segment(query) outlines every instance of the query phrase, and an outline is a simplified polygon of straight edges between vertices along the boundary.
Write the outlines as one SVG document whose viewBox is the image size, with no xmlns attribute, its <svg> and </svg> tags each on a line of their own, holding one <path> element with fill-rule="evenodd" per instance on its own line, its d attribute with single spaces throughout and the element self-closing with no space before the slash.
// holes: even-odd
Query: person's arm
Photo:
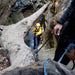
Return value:
<svg viewBox="0 0 75 75">
<path fill-rule="evenodd" d="M 73 12 L 74 6 L 72 1 L 71 4 L 66 10 L 60 19 L 57 20 L 57 24 L 58 23 L 62 25 L 64 24 L 66 20 L 70 17 L 72 12 Z"/>
<path fill-rule="evenodd" d="M 56 35 L 60 35 L 60 33 L 66 20 L 69 19 L 75 7 L 74 2 L 75 4 L 75 0 L 73 0 L 71 3 L 71 4 L 67 9 L 59 20 L 57 20 L 57 23 L 54 28 L 54 34 Z"/>
<path fill-rule="evenodd" d="M 38 35 L 42 34 L 42 26 L 39 30 L 40 31 L 36 34 Z"/>
</svg>

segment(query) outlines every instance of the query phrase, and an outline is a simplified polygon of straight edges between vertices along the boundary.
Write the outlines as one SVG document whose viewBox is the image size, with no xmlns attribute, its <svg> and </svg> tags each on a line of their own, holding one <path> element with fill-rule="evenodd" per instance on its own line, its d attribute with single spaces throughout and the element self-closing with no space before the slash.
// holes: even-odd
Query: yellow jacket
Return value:
<svg viewBox="0 0 75 75">
<path fill-rule="evenodd" d="M 36 30 L 36 28 L 33 29 L 33 33 L 35 37 L 35 30 L 37 35 L 41 35 L 42 33 L 42 28 L 41 26 L 39 30 Z"/>
</svg>

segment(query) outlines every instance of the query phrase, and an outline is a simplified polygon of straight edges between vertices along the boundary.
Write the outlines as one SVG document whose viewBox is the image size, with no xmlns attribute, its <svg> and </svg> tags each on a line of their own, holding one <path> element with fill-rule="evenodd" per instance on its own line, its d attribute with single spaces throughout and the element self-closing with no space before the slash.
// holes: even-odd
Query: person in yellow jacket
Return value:
<svg viewBox="0 0 75 75">
<path fill-rule="evenodd" d="M 35 48 L 35 32 L 37 36 L 37 47 L 39 44 L 41 39 L 42 31 L 42 26 L 41 28 L 40 23 L 36 23 L 36 27 L 33 29 L 34 39 L 34 50 Z"/>
</svg>

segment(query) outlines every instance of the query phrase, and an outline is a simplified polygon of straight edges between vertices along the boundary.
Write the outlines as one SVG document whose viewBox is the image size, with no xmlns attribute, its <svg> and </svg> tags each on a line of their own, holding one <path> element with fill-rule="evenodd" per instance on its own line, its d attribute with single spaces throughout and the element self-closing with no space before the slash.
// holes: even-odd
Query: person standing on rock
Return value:
<svg viewBox="0 0 75 75">
<path fill-rule="evenodd" d="M 35 40 L 35 38 L 36 40 L 35 35 L 37 35 L 37 47 L 39 44 L 41 39 L 42 31 L 42 26 L 41 28 L 40 23 L 36 23 L 36 27 L 33 29 L 34 39 L 34 49 L 36 49 L 35 46 L 36 45 Z"/>
<path fill-rule="evenodd" d="M 54 28 L 54 34 L 56 35 L 60 35 L 59 41 L 55 54 L 54 60 L 57 61 L 58 61 L 64 52 L 68 45 L 72 42 L 75 44 L 75 0 L 72 0 L 71 4 L 67 9 L 59 20 L 57 20 L 57 23 Z M 66 52 L 66 54 L 63 58 L 61 62 L 62 63 L 65 65 L 67 65 L 68 64 L 70 60 L 75 60 L 75 48 L 74 50 L 70 50 L 68 54 Z"/>
</svg>

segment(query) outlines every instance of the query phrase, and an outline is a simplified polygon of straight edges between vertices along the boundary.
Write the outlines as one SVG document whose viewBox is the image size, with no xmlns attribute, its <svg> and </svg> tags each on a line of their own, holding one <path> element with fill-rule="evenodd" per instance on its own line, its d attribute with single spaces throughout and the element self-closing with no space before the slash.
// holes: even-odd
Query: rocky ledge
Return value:
<svg viewBox="0 0 75 75">
<path fill-rule="evenodd" d="M 42 61 L 40 61 L 36 63 L 31 65 L 24 68 L 17 68 L 11 71 L 6 72 L 1 75 L 44 75 L 44 70 L 43 63 L 45 62 Z M 71 72 L 73 71 L 69 69 L 65 66 L 52 60 L 49 60 L 47 64 L 47 70 L 46 70 L 48 75 L 75 75 L 75 73 Z"/>
</svg>

